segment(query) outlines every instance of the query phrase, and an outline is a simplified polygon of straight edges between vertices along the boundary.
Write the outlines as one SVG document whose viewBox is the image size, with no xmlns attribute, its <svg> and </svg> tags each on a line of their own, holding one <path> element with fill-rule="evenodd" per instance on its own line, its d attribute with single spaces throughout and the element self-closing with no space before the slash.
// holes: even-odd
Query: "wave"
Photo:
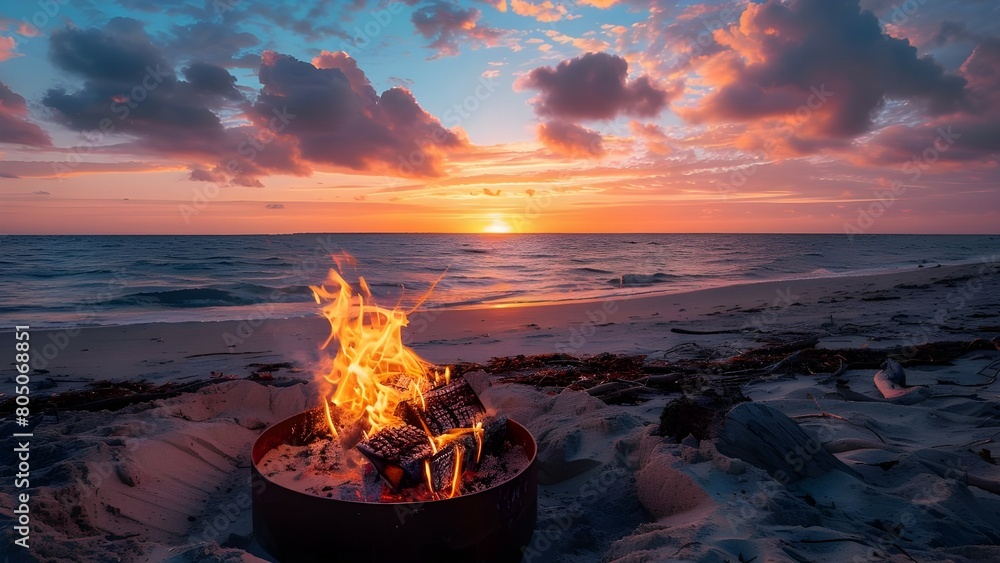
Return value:
<svg viewBox="0 0 1000 563">
<path fill-rule="evenodd" d="M 290 286 L 274 288 L 252 284 L 238 284 L 234 286 L 187 288 L 158 291 L 134 293 L 106 301 L 100 304 L 111 306 L 153 306 L 187 308 L 210 307 L 241 306 L 272 302 L 300 301 L 305 302 L 311 300 L 311 290 L 306 286 Z"/>
<path fill-rule="evenodd" d="M 608 280 L 609 284 L 622 287 L 627 286 L 644 286 L 665 283 L 677 278 L 677 276 L 658 272 L 654 274 L 625 274 L 617 278 Z"/>
<path fill-rule="evenodd" d="M 573 272 L 584 273 L 607 274 L 613 274 L 613 271 L 596 268 L 588 267 L 580 267 L 569 270 Z"/>
<path fill-rule="evenodd" d="M 115 274 L 115 271 L 107 269 L 94 269 L 96 270 L 80 271 L 49 272 L 39 271 L 34 271 L 22 274 L 22 275 L 26 277 L 39 279 L 58 278 L 89 276 L 99 276 Z"/>
</svg>

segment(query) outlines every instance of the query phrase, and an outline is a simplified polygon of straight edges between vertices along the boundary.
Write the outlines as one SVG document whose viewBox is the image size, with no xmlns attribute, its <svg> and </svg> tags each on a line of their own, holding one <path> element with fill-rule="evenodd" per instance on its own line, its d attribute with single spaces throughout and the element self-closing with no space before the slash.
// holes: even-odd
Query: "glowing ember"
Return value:
<svg viewBox="0 0 1000 563">
<path fill-rule="evenodd" d="M 388 309 L 375 304 L 366 281 L 360 277 L 357 294 L 338 271 L 345 262 L 353 265 L 353 259 L 347 256 L 338 260 L 338 270 L 331 270 L 325 285 L 310 287 L 331 327 L 331 334 L 321 348 L 329 351 L 335 344 L 336 352 L 320 367 L 321 394 L 326 422 L 330 432 L 344 449 L 357 447 L 372 463 L 385 482 L 397 493 L 406 487 L 424 485 L 433 498 L 453 497 L 461 494 L 464 471 L 479 464 L 487 437 L 501 419 L 490 420 L 478 399 L 462 378 L 452 382 L 450 370 L 439 371 L 402 343 L 402 329 L 408 324 L 407 313 L 399 308 Z M 426 444 L 414 443 L 414 432 L 426 437 Z"/>
</svg>

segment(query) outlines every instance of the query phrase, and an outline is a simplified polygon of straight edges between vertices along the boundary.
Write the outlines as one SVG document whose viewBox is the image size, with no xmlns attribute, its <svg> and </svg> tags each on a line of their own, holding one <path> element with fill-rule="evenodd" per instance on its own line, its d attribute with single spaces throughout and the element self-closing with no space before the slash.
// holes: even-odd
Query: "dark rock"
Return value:
<svg viewBox="0 0 1000 563">
<path fill-rule="evenodd" d="M 707 389 L 700 394 L 691 396 L 687 395 L 668 403 L 661 414 L 660 421 L 659 434 L 679 441 L 690 435 L 700 441 L 711 437 L 713 430 L 722 420 L 730 409 L 735 405 L 749 400 L 738 391 L 728 392 L 724 391 L 720 392 L 713 389 Z"/>
<path fill-rule="evenodd" d="M 817 477 L 836 469 L 852 475 L 857 475 L 842 462 L 824 449 L 821 441 L 805 432 L 798 424 L 777 410 L 762 403 L 751 402 L 738 405 L 730 411 L 715 434 L 715 445 L 719 452 L 730 457 L 735 457 L 762 469 L 783 484 L 794 482 L 806 477 Z"/>
</svg>

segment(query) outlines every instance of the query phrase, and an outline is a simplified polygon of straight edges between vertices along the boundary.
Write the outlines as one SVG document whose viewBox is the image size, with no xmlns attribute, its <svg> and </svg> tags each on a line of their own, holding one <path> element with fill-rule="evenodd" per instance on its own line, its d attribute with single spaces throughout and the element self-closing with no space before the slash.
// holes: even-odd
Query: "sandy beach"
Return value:
<svg viewBox="0 0 1000 563">
<path fill-rule="evenodd" d="M 792 369 L 753 379 L 742 388 L 748 398 L 793 419 L 816 444 L 815 451 L 826 450 L 850 470 L 824 470 L 794 481 L 775 478 L 773 468 L 721 453 L 715 440 L 657 436 L 663 407 L 679 393 L 655 393 L 636 406 L 609 404 L 582 390 L 503 382 L 503 374 L 478 372 L 472 377 L 486 406 L 524 424 L 539 442 L 539 520 L 523 561 L 979 561 L 1000 559 L 1000 470 L 993 456 L 1000 453 L 1000 386 L 994 382 L 1000 350 L 979 347 L 945 365 L 906 366 L 907 384 L 926 388 L 914 404 L 888 401 L 872 381 L 877 369 L 848 369 L 831 378 Z M 40 561 L 272 561 L 255 541 L 250 518 L 249 447 L 264 427 L 318 404 L 312 369 L 329 329 L 325 319 L 258 319 L 237 322 L 158 324 L 34 332 L 31 338 L 46 360 L 32 376 L 33 401 L 100 381 L 144 379 L 155 385 L 212 381 L 196 390 L 108 411 L 50 410 L 33 418 L 31 552 Z M 426 359 L 439 364 L 484 363 L 494 357 L 560 353 L 584 357 L 605 353 L 640 355 L 662 367 L 700 355 L 725 360 L 755 348 L 817 337 L 815 349 L 895 349 L 901 353 L 928 342 L 990 340 L 1000 331 L 1000 278 L 995 260 L 972 265 L 929 267 L 868 276 L 757 283 L 684 293 L 557 305 L 416 312 L 404 340 Z M 6 468 L 0 517 L 15 520 L 11 468 Z M 3 438 L 3 448 L 16 447 L 11 438 Z"/>
</svg>

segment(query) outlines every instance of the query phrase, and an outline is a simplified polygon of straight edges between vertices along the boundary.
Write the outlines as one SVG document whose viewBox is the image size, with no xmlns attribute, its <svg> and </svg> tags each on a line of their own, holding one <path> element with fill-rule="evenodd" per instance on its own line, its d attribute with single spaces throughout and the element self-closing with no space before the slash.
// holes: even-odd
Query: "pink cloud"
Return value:
<svg viewBox="0 0 1000 563">
<path fill-rule="evenodd" d="M 723 48 L 707 57 L 697 69 L 710 92 L 690 107 L 675 108 L 684 117 L 695 123 L 732 122 L 797 121 L 796 134 L 787 140 L 799 143 L 800 152 L 811 152 L 866 133 L 873 128 L 875 116 L 888 99 L 916 101 L 933 116 L 957 111 L 965 104 L 964 78 L 948 74 L 932 58 L 920 56 L 907 40 L 886 36 L 873 13 L 861 10 L 857 0 L 793 0 L 787 3 L 769 0 L 762 4 L 749 4 L 736 25 L 714 31 L 713 38 Z"/>
<path fill-rule="evenodd" d="M 435 57 L 454 56 L 459 54 L 461 44 L 466 43 L 475 47 L 482 46 L 491 47 L 497 45 L 506 34 L 504 31 L 479 24 L 481 12 L 474 8 L 464 9 L 459 6 L 442 1 L 437 1 L 413 12 L 411 19 L 418 33 L 432 42 L 427 46 L 437 51 Z"/>
<path fill-rule="evenodd" d="M 0 36 L 0 62 L 19 56 L 21 55 L 16 52 L 16 40 L 12 37 Z"/>
<path fill-rule="evenodd" d="M 606 153 L 601 135 L 597 132 L 573 123 L 555 121 L 546 123 L 538 124 L 537 131 L 539 139 L 547 148 L 560 155 L 581 158 L 599 158 Z"/>
<path fill-rule="evenodd" d="M 12 91 L 6 84 L 0 82 L 0 143 L 6 143 L 37 146 L 51 146 L 51 141 L 47 133 L 37 125 L 27 120 L 28 111 L 25 99 Z"/>
<path fill-rule="evenodd" d="M 640 117 L 653 117 L 661 112 L 670 97 L 670 93 L 656 86 L 647 75 L 628 80 L 628 63 L 623 58 L 605 53 L 588 53 L 578 57 L 560 62 L 556 68 L 548 67 L 536 68 L 518 82 L 518 87 L 540 90 L 535 109 L 539 115 L 569 120 L 592 119 L 611 119 L 619 115 L 628 115 Z"/>
</svg>

